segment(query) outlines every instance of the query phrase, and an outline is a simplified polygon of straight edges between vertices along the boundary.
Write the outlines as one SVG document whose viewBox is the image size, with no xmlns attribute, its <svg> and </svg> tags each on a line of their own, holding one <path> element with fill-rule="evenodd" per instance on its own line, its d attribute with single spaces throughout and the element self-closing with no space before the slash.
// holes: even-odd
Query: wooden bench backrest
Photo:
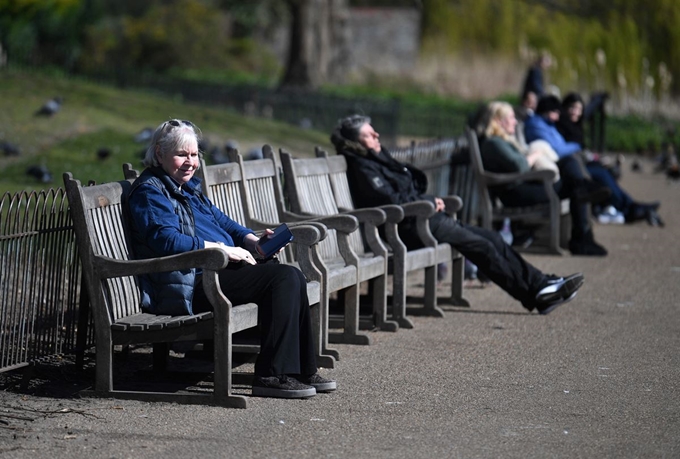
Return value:
<svg viewBox="0 0 680 459">
<path fill-rule="evenodd" d="M 280 221 L 280 213 L 283 209 L 282 197 L 279 193 L 278 168 L 273 160 L 269 158 L 262 159 L 243 162 L 244 182 L 248 197 L 250 217 L 262 222 L 267 222 L 276 223 Z"/>
<path fill-rule="evenodd" d="M 331 173 L 326 158 L 311 158 L 293 159 L 291 154 L 282 150 L 280 151 L 286 182 L 286 187 L 292 210 L 298 213 L 306 213 L 316 215 L 336 215 L 340 213 L 331 181 Z M 359 230 L 350 234 L 350 245 L 357 254 L 365 253 L 364 245 Z"/>
<path fill-rule="evenodd" d="M 269 145 L 264 145 L 263 150 L 264 158 L 259 160 L 244 161 L 239 157 L 232 157 L 242 162 L 246 195 L 250 217 L 258 221 L 275 224 L 281 221 L 280 215 L 285 211 L 284 196 L 280 177 L 281 171 L 278 160 L 272 149 Z M 323 260 L 337 259 L 340 255 L 338 249 L 335 230 L 329 229 L 326 238 L 318 243 L 318 253 Z"/>
<path fill-rule="evenodd" d="M 130 252 L 126 234 L 123 213 L 122 198 L 132 184 L 129 180 L 83 187 L 77 181 L 67 182 L 67 192 L 76 236 L 83 264 L 83 272 L 87 283 L 96 323 L 102 320 L 108 320 L 109 325 L 119 319 L 141 312 L 140 303 L 140 289 L 135 276 L 130 276 L 107 279 L 96 278 L 94 273 L 106 274 L 94 256 L 104 256 L 120 260 L 130 260 Z M 101 305 L 105 305 L 108 312 L 108 319 L 102 315 Z"/>
<path fill-rule="evenodd" d="M 242 174 L 239 165 L 235 163 L 230 163 L 207 166 L 201 159 L 201 166 L 196 175 L 202 176 L 203 191 L 210 200 L 223 212 L 235 221 L 244 226 L 248 226 L 247 213 L 244 203 L 242 184 Z"/>
<path fill-rule="evenodd" d="M 317 157 L 326 159 L 329 171 L 329 177 L 331 184 L 337 207 L 341 210 L 353 210 L 355 209 L 350 191 L 347 175 L 347 165 L 345 157 L 341 155 L 330 155 L 317 147 L 315 150 Z"/>
<path fill-rule="evenodd" d="M 251 187 L 244 178 L 244 170 L 248 176 L 255 176 L 255 180 L 259 179 L 257 172 L 266 168 L 267 162 L 263 160 L 255 160 L 242 163 L 242 159 L 235 150 L 231 155 L 232 162 L 224 164 L 207 166 L 202 161 L 202 174 L 204 192 L 215 205 L 232 219 L 247 227 L 255 227 L 252 223 L 253 219 L 263 222 L 270 223 L 273 229 L 279 221 L 274 201 L 271 197 L 273 191 L 257 183 Z M 291 257 L 291 252 L 284 250 L 277 255 L 282 263 L 287 263 Z M 244 164 L 249 164 L 250 167 L 244 169 Z"/>
<path fill-rule="evenodd" d="M 400 162 L 410 164 L 422 170 L 426 175 L 428 179 L 428 184 L 427 193 L 439 196 L 444 196 L 449 194 L 449 190 L 451 159 L 456 147 L 457 143 L 456 139 L 450 138 L 434 139 L 416 143 L 414 140 L 409 147 L 393 148 L 389 150 L 393 158 Z"/>
</svg>

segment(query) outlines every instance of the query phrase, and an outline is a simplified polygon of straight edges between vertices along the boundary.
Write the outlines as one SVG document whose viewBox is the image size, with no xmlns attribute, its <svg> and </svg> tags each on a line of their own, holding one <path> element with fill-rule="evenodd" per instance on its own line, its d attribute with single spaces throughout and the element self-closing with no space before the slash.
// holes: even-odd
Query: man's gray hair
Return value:
<svg viewBox="0 0 680 459">
<path fill-rule="evenodd" d="M 340 120 L 339 123 L 340 134 L 346 139 L 354 142 L 358 141 L 360 129 L 365 124 L 371 124 L 371 118 L 367 116 L 356 114 L 347 117 Z"/>
</svg>

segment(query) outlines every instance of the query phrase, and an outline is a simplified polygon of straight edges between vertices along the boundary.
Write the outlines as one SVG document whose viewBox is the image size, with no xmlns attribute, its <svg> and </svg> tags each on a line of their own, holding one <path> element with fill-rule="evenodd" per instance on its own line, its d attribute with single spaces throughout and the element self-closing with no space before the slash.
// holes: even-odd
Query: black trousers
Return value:
<svg viewBox="0 0 680 459">
<path fill-rule="evenodd" d="M 510 295 L 522 303 L 524 307 L 530 310 L 534 309 L 533 302 L 537 293 L 547 282 L 547 276 L 523 259 L 513 248 L 504 242 L 500 235 L 496 232 L 479 227 L 464 225 L 441 211 L 429 219 L 432 234 L 440 242 L 448 243 L 478 267 L 481 272 Z"/>
<path fill-rule="evenodd" d="M 232 263 L 219 273 L 220 288 L 234 305 L 252 302 L 258 304 L 258 316 L 261 349 L 255 364 L 255 376 L 292 375 L 311 375 L 317 371 L 309 304 L 307 293 L 307 282 L 303 274 L 296 267 L 269 262 L 264 264 L 251 265 L 243 263 Z M 202 288 L 198 288 L 195 295 L 204 295 Z M 194 301 L 196 305 L 209 303 Z"/>
<path fill-rule="evenodd" d="M 572 221 L 572 229 L 571 240 L 578 241 L 583 239 L 592 232 L 587 204 L 580 202 L 574 198 L 574 192 L 581 186 L 587 178 L 581 164 L 573 154 L 559 160 L 557 164 L 560 171 L 560 180 L 553 185 L 558 196 L 562 199 L 570 198 L 570 213 Z M 508 207 L 529 206 L 548 202 L 548 197 L 542 184 L 535 182 L 524 182 L 511 189 L 496 193 L 503 204 Z"/>
</svg>

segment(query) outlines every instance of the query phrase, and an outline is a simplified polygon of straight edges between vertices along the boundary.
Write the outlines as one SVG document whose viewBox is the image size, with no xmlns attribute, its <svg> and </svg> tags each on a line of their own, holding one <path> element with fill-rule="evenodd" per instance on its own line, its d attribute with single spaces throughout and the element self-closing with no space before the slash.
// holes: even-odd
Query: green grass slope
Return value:
<svg viewBox="0 0 680 459">
<path fill-rule="evenodd" d="M 83 182 L 94 180 L 99 183 L 122 179 L 122 163 L 129 162 L 141 169 L 141 155 L 144 145 L 134 141 L 134 136 L 145 127 L 155 127 L 167 119 L 174 118 L 191 120 L 200 128 L 209 144 L 222 147 L 227 140 L 236 140 L 242 153 L 269 143 L 276 149 L 282 147 L 300 156 L 312 156 L 315 144 L 329 147 L 328 133 L 300 129 L 286 124 L 258 118 L 249 118 L 224 109 L 186 103 L 180 100 L 146 91 L 123 90 L 78 79 L 57 77 L 12 70 L 2 70 L 0 74 L 0 141 L 11 142 L 21 149 L 21 156 L 5 156 L 0 153 L 0 193 L 61 187 L 63 172 L 71 172 Z M 55 96 L 63 96 L 64 102 L 61 110 L 51 118 L 33 116 L 44 102 Z M 31 165 L 45 165 L 53 174 L 52 183 L 42 183 L 25 173 Z M 101 147 L 111 150 L 111 156 L 101 161 L 96 153 Z"/>
</svg>

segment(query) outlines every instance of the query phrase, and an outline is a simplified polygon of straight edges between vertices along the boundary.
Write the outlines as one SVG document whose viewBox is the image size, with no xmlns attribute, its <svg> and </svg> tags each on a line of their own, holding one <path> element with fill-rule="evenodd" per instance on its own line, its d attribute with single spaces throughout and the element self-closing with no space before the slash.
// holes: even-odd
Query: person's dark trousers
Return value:
<svg viewBox="0 0 680 459">
<path fill-rule="evenodd" d="M 505 243 L 498 233 L 479 227 L 464 225 L 444 213 L 440 212 L 430 218 L 430 228 L 433 235 L 439 242 L 448 243 L 474 264 L 493 282 L 530 310 L 534 309 L 533 302 L 538 291 L 545 285 L 547 278 L 543 273 L 524 260 L 512 247 Z"/>
<path fill-rule="evenodd" d="M 235 305 L 252 302 L 258 304 L 258 320 L 260 331 L 261 349 L 255 364 L 255 375 L 260 376 L 289 375 L 311 375 L 317 372 L 306 280 L 303 274 L 293 266 L 270 262 L 262 264 L 252 265 L 242 263 L 231 263 L 219 273 L 220 287 L 227 298 Z"/>
<path fill-rule="evenodd" d="M 575 194 L 584 184 L 589 178 L 586 174 L 583 164 L 575 155 L 569 155 L 559 159 L 557 163 L 560 174 L 560 187 L 557 191 L 558 195 L 561 199 L 570 198 L 570 213 L 572 221 L 572 228 L 571 241 L 581 241 L 592 237 L 592 232 L 588 209 L 588 205 L 575 198 Z"/>
<path fill-rule="evenodd" d="M 629 212 L 633 203 L 633 199 L 624 191 L 621 189 L 616 180 L 609 171 L 605 167 L 598 163 L 590 162 L 586 166 L 592 180 L 603 186 L 605 186 L 611 190 L 612 194 L 609 200 L 606 204 L 612 205 L 614 207 L 625 215 Z"/>
</svg>

